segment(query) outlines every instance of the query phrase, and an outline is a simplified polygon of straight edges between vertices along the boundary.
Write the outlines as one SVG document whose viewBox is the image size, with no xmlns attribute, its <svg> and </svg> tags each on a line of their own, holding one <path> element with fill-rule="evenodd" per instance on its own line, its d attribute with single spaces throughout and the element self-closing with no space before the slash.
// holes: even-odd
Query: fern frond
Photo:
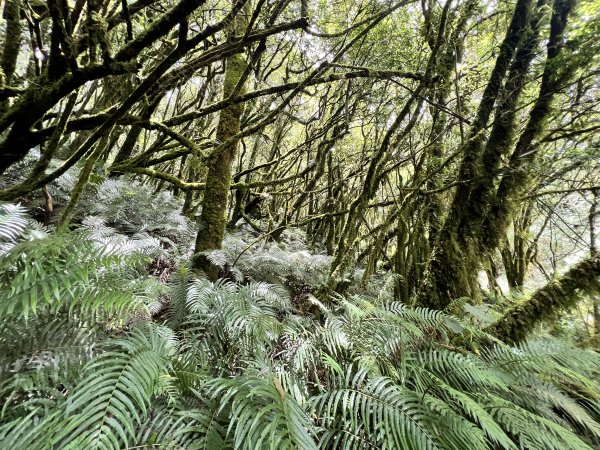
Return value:
<svg viewBox="0 0 600 450">
<path fill-rule="evenodd" d="M 232 379 L 219 379 L 210 383 L 211 387 L 210 391 L 213 398 L 219 396 L 224 405 L 231 403 L 229 432 L 233 432 L 233 444 L 236 449 L 254 449 L 259 448 L 316 450 L 312 424 L 309 418 L 292 396 L 285 391 L 277 378 L 270 377 L 266 379 L 257 377 L 240 377 Z"/>
<path fill-rule="evenodd" d="M 319 443 L 320 447 L 347 448 L 373 447 L 434 450 L 441 450 L 438 433 L 434 427 L 426 425 L 435 416 L 425 408 L 421 398 L 413 393 L 394 384 L 389 378 L 379 377 L 369 380 L 365 370 L 354 372 L 349 368 L 344 376 L 334 378 L 333 386 L 324 393 L 316 397 L 311 401 L 326 430 Z M 350 434 L 340 440 L 339 430 L 347 430 Z"/>
<path fill-rule="evenodd" d="M 170 370 L 170 356 L 174 353 L 173 342 L 159 327 L 136 328 L 126 337 L 115 339 L 110 342 L 111 350 L 102 353 L 88 364 L 83 373 L 83 377 L 66 404 L 64 414 L 66 418 L 56 433 L 49 438 L 63 448 L 95 448 L 118 449 L 128 445 L 135 436 L 136 430 L 144 421 L 153 396 L 160 384 L 160 378 Z"/>
<path fill-rule="evenodd" d="M 62 308 L 67 308 L 70 312 L 93 313 L 103 312 L 124 314 L 142 306 L 125 286 L 125 277 L 119 277 L 119 268 L 126 268 L 128 264 L 134 264 L 139 255 L 122 256 L 108 248 L 99 246 L 80 235 L 79 240 L 71 241 L 75 237 L 58 234 L 50 237 L 32 242 L 27 241 L 19 243 L 0 261 L 0 291 L 4 300 L 0 305 L 0 314 L 5 317 L 12 316 L 21 316 L 26 319 L 33 314 L 37 314 L 40 309 L 55 313 Z"/>
<path fill-rule="evenodd" d="M 188 290 L 192 281 L 191 273 L 189 268 L 182 265 L 176 271 L 171 274 L 168 284 L 168 291 L 167 296 L 169 302 L 167 316 L 169 325 L 176 331 L 186 319 L 188 315 L 187 303 L 188 295 Z"/>
<path fill-rule="evenodd" d="M 199 409 L 191 405 L 183 405 L 179 408 L 175 409 L 166 406 L 159 403 L 152 406 L 152 414 L 149 414 L 145 422 L 140 425 L 135 440 L 131 443 L 130 448 L 141 449 L 189 450 L 212 449 L 230 449 L 225 440 L 226 430 L 212 414 L 212 409 Z"/>
<path fill-rule="evenodd" d="M 19 205 L 9 204 L 0 204 L 0 241 L 6 241 L 13 242 L 24 235 L 27 229 L 29 220 L 28 221 L 28 216 L 25 208 Z"/>
<path fill-rule="evenodd" d="M 592 450 L 592 448 L 568 429 L 530 412 L 496 396 L 488 395 L 487 400 L 486 408 L 490 414 L 506 431 L 512 435 L 522 448 L 537 448 L 563 450 L 571 449 L 584 450 Z"/>
<path fill-rule="evenodd" d="M 486 434 L 487 438 L 491 444 L 500 448 L 508 450 L 517 450 L 518 447 L 513 443 L 511 439 L 482 405 L 478 400 L 478 395 L 469 395 L 462 391 L 453 388 L 447 384 L 440 378 L 434 377 L 431 389 L 434 394 L 445 401 L 448 405 L 452 405 L 460 414 L 477 424 Z"/>
</svg>

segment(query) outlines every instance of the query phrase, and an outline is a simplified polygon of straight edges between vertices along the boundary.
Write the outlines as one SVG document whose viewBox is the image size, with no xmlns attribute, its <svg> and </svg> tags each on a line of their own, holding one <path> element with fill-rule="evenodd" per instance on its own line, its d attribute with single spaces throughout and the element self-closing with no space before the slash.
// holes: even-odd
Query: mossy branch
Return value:
<svg viewBox="0 0 600 450">
<path fill-rule="evenodd" d="M 233 96 L 199 109 L 195 111 L 175 116 L 164 122 L 169 126 L 180 125 L 218 111 L 234 104 L 243 103 L 265 96 L 284 93 L 291 91 L 301 86 L 302 88 L 341 81 L 362 78 L 366 78 L 384 80 L 388 80 L 398 78 L 404 78 L 421 81 L 424 75 L 416 73 L 388 70 L 376 70 L 365 68 L 359 70 L 342 73 L 333 73 L 320 77 L 316 77 L 306 81 L 292 82 L 257 90 L 240 95 Z"/>
<path fill-rule="evenodd" d="M 535 292 L 526 301 L 514 306 L 504 313 L 501 319 L 486 330 L 491 334 L 505 341 L 515 344 L 524 340 L 537 324 L 556 317 L 561 312 L 575 306 L 581 296 L 600 291 L 600 256 L 590 256 L 574 266 L 560 278 L 552 281 Z"/>
</svg>

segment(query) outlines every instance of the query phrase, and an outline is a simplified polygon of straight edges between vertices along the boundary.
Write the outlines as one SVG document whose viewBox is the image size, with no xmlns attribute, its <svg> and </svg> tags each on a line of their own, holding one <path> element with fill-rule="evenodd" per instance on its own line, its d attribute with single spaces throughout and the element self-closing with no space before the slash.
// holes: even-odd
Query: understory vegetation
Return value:
<svg viewBox="0 0 600 450">
<path fill-rule="evenodd" d="M 600 450 L 600 0 L 3 0 L 0 19 L 0 450 L 293 450 Z"/>
<path fill-rule="evenodd" d="M 101 184 L 88 201 L 104 200 L 98 213 L 78 217 L 80 227 L 54 232 L 32 220 L 23 206 L 4 204 L 0 211 L 0 286 L 2 323 L 0 328 L 2 413 L 0 439 L 4 449 L 152 448 L 220 449 L 233 448 L 548 449 L 593 449 L 600 443 L 600 355 L 592 350 L 578 349 L 564 340 L 544 336 L 510 347 L 482 329 L 482 321 L 494 319 L 476 309 L 462 317 L 400 303 L 393 297 L 393 277 L 383 274 L 324 304 L 310 292 L 325 282 L 330 257 L 309 251 L 300 232 L 284 234 L 280 242 L 256 243 L 256 232 L 242 229 L 228 237 L 222 251 L 210 255 L 230 275 L 213 283 L 189 270 L 186 251 L 193 238 L 189 221 L 178 214 L 176 202 L 167 198 L 153 209 L 154 220 L 143 214 L 151 197 L 147 188 L 111 181 Z M 112 207 L 125 212 L 130 205 L 129 214 L 104 216 Z"/>
</svg>

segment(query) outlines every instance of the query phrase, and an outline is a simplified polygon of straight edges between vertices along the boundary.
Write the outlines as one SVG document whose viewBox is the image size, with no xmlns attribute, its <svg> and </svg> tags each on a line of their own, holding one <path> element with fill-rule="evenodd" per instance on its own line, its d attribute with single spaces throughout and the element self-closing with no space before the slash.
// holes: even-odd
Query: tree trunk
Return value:
<svg viewBox="0 0 600 450">
<path fill-rule="evenodd" d="M 7 0 L 4 6 L 3 15 L 6 21 L 5 38 L 2 54 L 2 58 L 0 62 L 0 87 L 11 86 L 15 70 L 21 44 L 21 36 L 22 28 L 20 18 L 20 9 L 21 4 L 20 0 Z M 9 100 L 0 102 L 0 115 L 4 114 L 9 105 Z"/>
<path fill-rule="evenodd" d="M 592 256 L 598 256 L 598 252 L 596 244 L 596 234 L 595 221 L 596 217 L 599 213 L 598 209 L 598 200 L 600 196 L 600 189 L 596 189 L 592 191 L 592 204 L 590 208 L 588 218 L 589 222 L 590 240 L 590 252 Z M 594 331 L 596 336 L 600 336 L 600 296 L 597 295 L 592 298 L 593 304 L 594 326 Z"/>
<path fill-rule="evenodd" d="M 217 279 L 219 275 L 219 267 L 212 264 L 203 252 L 220 249 L 224 236 L 227 223 L 227 208 L 232 175 L 232 165 L 239 141 L 233 141 L 216 153 L 211 155 L 207 164 L 208 170 L 199 222 L 192 267 L 205 272 L 208 277 L 213 280 Z M 223 91 L 223 99 L 229 98 L 238 87 L 240 95 L 244 93 L 247 64 L 244 54 L 236 54 L 226 58 Z M 225 142 L 240 132 L 241 118 L 244 108 L 244 103 L 231 105 L 221 110 L 216 132 L 216 138 L 218 142 Z M 239 38 L 243 35 L 249 22 L 249 3 L 247 2 L 242 11 L 235 16 L 232 33 Z"/>
<path fill-rule="evenodd" d="M 502 318 L 489 328 L 488 332 L 507 342 L 515 344 L 524 340 L 537 324 L 554 318 L 561 312 L 574 306 L 582 295 L 598 292 L 600 288 L 600 258 L 596 256 L 590 256 L 573 267 L 559 279 L 552 281 L 538 290 L 527 300 L 509 309 Z"/>
<path fill-rule="evenodd" d="M 2 59 L 0 64 L 4 77 L 4 84 L 11 85 L 16 66 L 21 44 L 21 36 L 22 28 L 20 18 L 20 10 L 21 4 L 20 0 L 7 0 L 4 6 L 3 16 L 6 21 L 5 38 L 2 54 Z"/>
<path fill-rule="evenodd" d="M 539 95 L 530 113 L 528 124 L 518 140 L 511 157 L 511 170 L 505 173 L 496 191 L 498 168 L 501 158 L 512 146 L 510 137 L 515 127 L 519 93 L 523 89 L 524 79 L 532 59 L 541 17 L 539 10 L 543 5 L 543 0 L 537 2 L 538 11 L 530 16 L 531 3 L 526 0 L 522 0 L 517 3 L 511 26 L 503 43 L 467 142 L 459 176 L 463 183 L 458 188 L 432 257 L 428 276 L 419 297 L 421 305 L 443 310 L 453 299 L 461 297 L 479 297 L 477 274 L 483 262 L 499 245 L 519 203 L 520 194 L 530 179 L 528 172 L 534 157 L 530 150 L 533 142 L 539 135 L 550 109 L 551 100 L 561 84 L 558 80 L 563 72 L 554 61 L 559 54 L 561 41 L 572 5 L 572 0 L 554 0 L 548 52 Z M 499 103 L 490 137 L 484 147 L 483 132 L 496 101 Z M 509 70 L 512 54 L 514 58 Z"/>
</svg>

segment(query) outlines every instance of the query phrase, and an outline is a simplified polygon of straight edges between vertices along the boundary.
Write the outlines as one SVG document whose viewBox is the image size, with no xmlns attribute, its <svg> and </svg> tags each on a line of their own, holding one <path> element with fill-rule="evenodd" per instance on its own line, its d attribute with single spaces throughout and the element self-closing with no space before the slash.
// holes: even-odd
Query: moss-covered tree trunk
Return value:
<svg viewBox="0 0 600 450">
<path fill-rule="evenodd" d="M 472 236 L 478 234 L 480 230 L 461 227 L 465 217 L 477 213 L 469 201 L 473 189 L 472 181 L 482 175 L 481 159 L 484 147 L 484 130 L 493 112 L 494 106 L 501 92 L 504 79 L 526 28 L 531 7 L 531 0 L 519 0 L 515 8 L 511 23 L 500 49 L 499 54 L 478 108 L 476 116 L 463 149 L 464 153 L 458 178 L 466 182 L 457 188 L 453 201 L 444 224 L 439 233 L 428 270 L 428 275 L 418 301 L 425 306 L 441 309 L 448 305 L 453 298 L 476 295 L 477 287 L 477 262 L 470 259 L 477 254 Z M 482 205 L 475 205 L 476 209 Z M 462 232 L 466 230 L 468 235 Z"/>
<path fill-rule="evenodd" d="M 600 213 L 598 210 L 598 205 L 600 197 L 600 189 L 594 189 L 592 192 L 592 203 L 588 215 L 590 239 L 590 252 L 592 256 L 598 256 L 598 251 L 596 241 L 596 228 L 595 226 L 596 218 Z M 594 326 L 594 331 L 596 336 L 600 336 L 600 295 L 595 295 L 592 300 L 593 304 Z"/>
<path fill-rule="evenodd" d="M 21 4 L 21 0 L 7 0 L 4 6 L 3 16 L 6 21 L 5 36 L 2 52 L 2 58 L 0 64 L 3 74 L 3 82 L 7 85 L 11 85 L 15 71 L 21 43 L 21 35 L 22 29 L 20 17 Z"/>
<path fill-rule="evenodd" d="M 430 144 L 427 154 L 427 170 L 425 174 L 428 178 L 426 185 L 428 190 L 435 191 L 443 186 L 443 178 L 440 173 L 440 166 L 446 154 L 447 144 L 444 134 L 448 123 L 448 114 L 438 105 L 446 105 L 452 88 L 452 73 L 462 58 L 465 36 L 464 32 L 469 20 L 475 12 L 476 0 L 468 0 L 462 7 L 454 24 L 454 28 L 448 37 L 448 41 L 438 61 L 436 73 L 439 78 L 430 92 L 432 123 L 429 140 Z M 425 207 L 427 211 L 428 239 L 429 247 L 432 248 L 442 225 L 444 216 L 443 193 L 439 192 L 428 195 L 425 199 Z M 460 109 L 460 102 L 456 105 Z"/>
<path fill-rule="evenodd" d="M 212 264 L 203 252 L 220 249 L 222 244 L 227 223 L 227 208 L 232 175 L 232 165 L 239 142 L 229 140 L 240 132 L 241 120 L 244 108 L 244 103 L 231 105 L 221 110 L 216 132 L 216 140 L 223 143 L 230 142 L 217 152 L 212 154 L 208 161 L 208 170 L 198 227 L 198 231 L 192 263 L 193 268 L 204 271 L 211 280 L 218 278 L 220 268 Z M 244 54 L 234 54 L 226 59 L 223 89 L 223 99 L 229 98 L 236 89 L 243 95 L 245 88 L 245 80 L 247 64 Z M 244 33 L 249 22 L 250 8 L 249 1 L 233 20 L 232 34 L 237 37 L 241 37 Z"/>
<path fill-rule="evenodd" d="M 58 227 L 67 226 L 73 217 L 75 212 L 75 209 L 88 183 L 96 163 L 102 154 L 110 145 L 110 133 L 107 133 L 100 141 L 93 152 L 87 158 L 79 174 L 79 178 L 73 188 L 70 199 L 63 212 L 61 217 L 58 222 Z"/>
<path fill-rule="evenodd" d="M 477 297 L 479 293 L 477 275 L 482 263 L 499 245 L 520 203 L 520 196 L 530 180 L 529 171 L 533 157 L 531 150 L 532 143 L 539 135 L 550 109 L 550 103 L 559 86 L 557 81 L 558 66 L 555 61 L 560 49 L 559 43 L 573 4 L 572 0 L 554 0 L 552 22 L 548 47 L 548 54 L 538 98 L 530 113 L 528 123 L 518 140 L 510 159 L 516 169 L 508 171 L 498 182 L 499 167 L 503 157 L 508 155 L 512 147 L 512 136 L 515 131 L 519 98 L 537 45 L 544 0 L 538 0 L 535 12 L 531 14 L 532 4 L 527 0 L 520 0 L 516 5 L 511 25 L 500 49 L 500 53 L 483 96 L 464 151 L 459 177 L 463 182 L 458 188 L 432 256 L 427 278 L 419 298 L 421 304 L 442 310 L 454 299 L 461 297 Z M 484 142 L 484 130 L 495 106 L 496 113 L 489 138 Z"/>
<path fill-rule="evenodd" d="M 590 256 L 573 267 L 560 278 L 552 281 L 545 286 L 537 290 L 530 298 L 506 311 L 499 321 L 498 321 L 486 331 L 510 343 L 522 342 L 537 324 L 554 318 L 561 312 L 574 306 L 582 295 L 597 292 L 600 287 L 600 258 L 596 256 Z"/>
<path fill-rule="evenodd" d="M 576 69 L 573 64 L 577 59 L 568 60 L 569 53 L 563 54 L 564 38 L 568 18 L 575 3 L 575 0 L 555 0 L 553 6 L 550 35 L 547 46 L 547 57 L 542 77 L 539 93 L 534 105 L 529 114 L 528 121 L 516 144 L 509 161 L 508 169 L 501 180 L 493 200 L 483 221 L 484 237 L 482 244 L 483 250 L 495 249 L 513 218 L 515 212 L 522 202 L 522 196 L 535 178 L 532 174 L 532 169 L 538 152 L 535 151 L 536 141 L 544 130 L 546 119 L 551 111 L 552 104 L 555 94 L 565 87 Z"/>
<path fill-rule="evenodd" d="M 5 36 L 5 40 L 3 44 L 2 54 L 2 58 L 0 62 L 0 87 L 11 86 L 16 67 L 18 57 L 21 44 L 21 40 L 22 28 L 20 18 L 21 0 L 7 0 L 4 6 L 3 16 L 6 21 Z M 0 102 L 0 115 L 4 114 L 9 105 L 8 100 Z"/>
</svg>

